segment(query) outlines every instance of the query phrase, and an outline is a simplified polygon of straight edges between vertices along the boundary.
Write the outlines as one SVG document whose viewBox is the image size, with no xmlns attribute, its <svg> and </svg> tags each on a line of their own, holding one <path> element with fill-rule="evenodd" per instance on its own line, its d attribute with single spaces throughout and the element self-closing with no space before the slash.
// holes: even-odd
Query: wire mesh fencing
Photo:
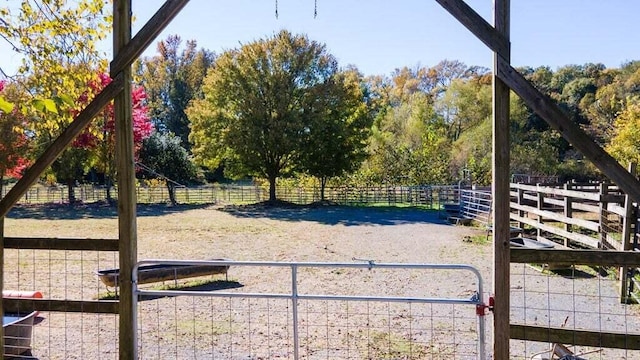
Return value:
<svg viewBox="0 0 640 360">
<path fill-rule="evenodd" d="M 484 316 L 478 314 L 482 308 L 482 280 L 476 270 L 468 266 L 454 265 L 352 263 L 346 264 L 300 263 L 223 262 L 231 266 L 231 273 L 239 276 L 228 281 L 219 280 L 176 289 L 138 288 L 138 350 L 140 359 L 402 359 L 486 359 Z M 458 284 L 454 293 L 434 292 L 433 281 L 444 283 L 452 271 L 470 271 L 468 284 Z M 356 281 L 371 284 L 366 294 L 356 293 L 349 285 Z M 185 262 L 163 261 L 166 266 L 221 262 Z"/>
<path fill-rule="evenodd" d="M 74 312 L 46 311 L 38 311 L 34 313 L 31 308 L 19 308 L 5 309 L 5 315 L 26 319 L 5 327 L 5 355 L 10 355 L 14 358 L 43 359 L 116 359 L 118 355 L 118 316 L 113 314 L 104 314 L 84 313 L 81 305 Z M 5 249 L 4 280 L 3 294 L 7 297 L 30 298 L 42 298 L 44 302 L 56 307 L 62 302 L 73 303 L 96 300 L 110 296 L 95 275 L 95 271 L 101 268 L 117 267 L 117 253 L 100 251 L 79 251 L 24 249 Z"/>
<path fill-rule="evenodd" d="M 639 305 L 620 303 L 619 282 L 605 268 L 557 264 L 545 265 L 511 264 L 511 322 L 519 325 L 538 326 L 544 329 L 533 335 L 542 341 L 511 340 L 511 359 L 559 359 L 561 353 L 567 352 L 585 359 L 640 359 L 640 351 L 628 348 L 637 348 L 638 344 L 627 343 L 633 339 L 627 336 L 627 341 L 618 342 L 613 346 L 607 346 L 613 343 L 607 334 L 640 335 Z M 561 343 L 552 341 L 552 329 L 570 330 L 569 335 L 565 336 L 566 342 Z M 579 345 L 586 342 L 592 346 Z"/>
</svg>

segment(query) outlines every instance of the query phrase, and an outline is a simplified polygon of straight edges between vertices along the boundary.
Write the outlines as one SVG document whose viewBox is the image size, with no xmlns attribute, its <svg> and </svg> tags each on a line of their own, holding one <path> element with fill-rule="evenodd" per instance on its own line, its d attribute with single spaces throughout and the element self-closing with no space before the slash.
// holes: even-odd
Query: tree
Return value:
<svg viewBox="0 0 640 360">
<path fill-rule="evenodd" d="M 25 132 L 26 119 L 23 114 L 19 111 L 19 107 L 15 106 L 11 101 L 12 106 L 5 111 L 0 108 L 0 194 L 1 192 L 5 176 L 15 178 L 19 178 L 22 172 L 26 167 L 28 163 L 26 156 L 30 146 L 30 142 Z M 5 81 L 0 81 L 0 94 L 4 95 Z M 12 99 L 11 93 L 7 97 Z"/>
<path fill-rule="evenodd" d="M 362 77 L 355 68 L 337 74 L 334 79 L 326 84 L 328 88 L 319 87 L 320 92 L 318 101 L 323 103 L 317 108 L 318 114 L 313 119 L 315 120 L 304 134 L 308 146 L 304 153 L 302 165 L 305 172 L 320 179 L 321 188 L 321 200 L 324 200 L 325 188 L 329 179 L 354 170 L 359 166 L 366 157 L 366 148 L 372 122 L 372 118 L 364 100 L 364 91 L 361 85 Z"/>
<path fill-rule="evenodd" d="M 198 50 L 196 40 L 186 41 L 186 47 L 180 52 L 182 41 L 178 35 L 172 35 L 158 43 L 158 55 L 148 58 L 144 58 L 139 64 L 138 72 L 141 78 L 141 83 L 144 87 L 148 96 L 147 100 L 150 112 L 151 119 L 156 129 L 163 133 L 172 132 L 182 140 L 182 144 L 187 149 L 191 148 L 188 141 L 190 131 L 188 118 L 185 111 L 191 99 L 202 99 L 202 84 L 208 69 L 212 66 L 215 56 L 212 52 L 202 49 Z"/>
<path fill-rule="evenodd" d="M 325 46 L 300 35 L 294 35 L 284 30 L 270 38 L 259 40 L 222 54 L 208 74 L 204 83 L 204 99 L 194 101 L 187 112 L 192 122 L 191 140 L 193 144 L 192 151 L 199 163 L 214 168 L 224 161 L 226 170 L 240 176 L 245 174 L 261 176 L 269 180 L 269 201 L 276 201 L 276 182 L 278 178 L 303 169 L 304 152 L 309 148 L 309 138 L 311 129 L 329 110 L 323 108 L 331 105 L 340 110 L 344 104 L 327 101 L 328 97 L 334 96 L 332 83 L 339 84 L 335 79 L 339 69 L 335 58 L 328 53 Z"/>
<path fill-rule="evenodd" d="M 68 151 L 73 152 L 72 156 L 77 156 L 66 163 L 63 153 L 62 162 L 70 165 L 65 169 L 54 168 L 56 174 L 65 175 L 61 178 L 74 180 L 84 175 L 89 167 L 93 167 L 105 175 L 105 184 L 107 188 L 107 201 L 111 201 L 111 194 L 112 180 L 115 176 L 115 120 L 113 103 L 109 103 L 101 112 L 95 121 L 77 137 Z M 148 108 L 145 103 L 146 97 L 145 89 L 140 86 L 134 86 L 131 93 L 132 103 L 132 113 L 134 148 L 136 157 L 143 141 L 151 135 L 154 129 L 148 114 Z M 113 80 L 105 73 L 100 73 L 97 80 L 89 82 L 87 91 L 79 97 L 78 103 L 83 104 L 89 103 L 91 94 L 97 94 Z"/>
<path fill-rule="evenodd" d="M 41 151 L 59 135 L 72 120 L 75 112 L 80 109 L 73 99 L 79 98 L 86 90 L 86 84 L 93 79 L 98 69 L 106 69 L 106 62 L 96 48 L 96 43 L 105 38 L 111 23 L 110 15 L 105 16 L 105 2 L 100 0 L 79 0 L 75 1 L 53 0 L 23 0 L 18 7 L 0 7 L 1 24 L 0 29 L 0 39 L 8 43 L 13 51 L 23 57 L 22 65 L 18 70 L 19 75 L 12 77 L 13 81 L 34 98 L 31 106 L 24 106 L 20 109 L 30 118 L 29 131 L 39 146 L 35 151 Z M 82 168 L 86 168 L 87 152 L 83 149 L 66 149 L 55 162 L 51 169 L 57 169 L 61 181 L 71 184 L 75 181 Z M 70 202 L 74 200 L 70 191 Z"/>
<path fill-rule="evenodd" d="M 630 162 L 640 163 L 640 98 L 629 98 L 626 102 L 626 107 L 619 116 L 615 119 L 615 130 L 614 135 L 607 149 L 612 155 L 616 159 L 625 166 Z"/>
<path fill-rule="evenodd" d="M 152 178 L 158 178 L 164 180 L 168 191 L 171 204 L 175 206 L 177 203 L 175 192 L 176 187 L 193 180 L 196 176 L 196 167 L 192 162 L 186 149 L 181 144 L 181 139 L 171 133 L 165 134 L 154 132 L 152 136 L 144 140 L 140 153 L 140 161 L 139 165 L 143 177 Z"/>
</svg>

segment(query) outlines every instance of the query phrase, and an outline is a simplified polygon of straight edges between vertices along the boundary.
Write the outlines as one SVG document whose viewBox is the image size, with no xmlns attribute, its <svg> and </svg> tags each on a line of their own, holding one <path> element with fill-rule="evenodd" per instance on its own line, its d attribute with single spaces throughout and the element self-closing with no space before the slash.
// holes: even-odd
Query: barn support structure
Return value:
<svg viewBox="0 0 640 360">
<path fill-rule="evenodd" d="M 640 340 L 617 334 L 578 333 L 572 330 L 525 327 L 509 323 L 509 279 L 511 262 L 574 262 L 621 266 L 640 266 L 640 253 L 623 252 L 577 251 L 557 250 L 551 251 L 521 250 L 509 252 L 509 90 L 516 92 L 529 107 L 545 120 L 627 194 L 635 203 L 640 203 L 640 182 L 619 164 L 564 114 L 557 104 L 540 92 L 510 65 L 509 25 L 510 21 L 510 0 L 494 0 L 494 25 L 490 24 L 462 0 L 435 0 L 494 52 L 493 101 L 493 190 L 494 206 L 494 290 L 495 298 L 493 354 L 495 359 L 509 359 L 509 339 L 522 339 L 545 341 L 551 336 L 559 342 L 569 338 L 577 345 L 590 345 L 597 341 L 598 346 L 633 344 L 640 349 Z M 100 111 L 109 102 L 114 99 L 116 104 L 117 149 L 119 197 L 118 209 L 119 239 L 97 241 L 82 246 L 92 250 L 109 249 L 118 251 L 121 271 L 121 301 L 95 301 L 15 300 L 3 299 L 0 308 L 15 303 L 45 311 L 78 311 L 119 314 L 119 355 L 121 359 L 137 359 L 137 348 L 134 342 L 135 322 L 132 310 L 131 272 L 136 261 L 137 240 L 132 128 L 130 95 L 131 77 L 131 65 L 188 2 L 188 0 L 167 0 L 135 36 L 131 38 L 131 0 L 114 0 L 114 58 L 110 65 L 112 81 L 77 117 L 37 160 L 0 202 L 0 265 L 4 264 L 4 249 L 6 245 L 4 237 L 4 217 L 47 168 Z M 53 239 L 42 239 L 35 248 L 59 249 L 68 246 Z M 0 272 L 0 288 L 3 288 L 3 278 Z M 79 249 L 72 241 L 68 247 Z M 4 338 L 0 329 L 0 342 Z"/>
</svg>

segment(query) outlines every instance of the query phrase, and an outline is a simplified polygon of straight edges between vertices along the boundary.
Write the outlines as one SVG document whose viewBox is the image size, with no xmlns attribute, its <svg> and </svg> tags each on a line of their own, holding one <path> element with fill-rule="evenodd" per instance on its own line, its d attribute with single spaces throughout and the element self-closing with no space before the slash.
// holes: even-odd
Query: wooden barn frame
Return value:
<svg viewBox="0 0 640 360">
<path fill-rule="evenodd" d="M 4 265 L 4 249 L 14 247 L 38 249 L 118 251 L 121 274 L 119 286 L 121 290 L 120 301 L 84 301 L 21 299 L 3 299 L 0 311 L 11 306 L 32 307 L 36 310 L 119 314 L 119 359 L 137 359 L 137 346 L 134 342 L 136 320 L 133 315 L 132 269 L 137 261 L 136 197 L 131 106 L 131 65 L 180 11 L 189 0 L 167 0 L 133 38 L 131 31 L 131 0 L 113 0 L 113 38 L 114 58 L 110 65 L 110 73 L 113 80 L 77 117 L 37 160 L 0 202 L 0 265 Z M 555 262 L 639 267 L 640 253 L 611 251 L 539 250 L 522 249 L 510 250 L 509 243 L 509 167 L 510 153 L 509 130 L 509 91 L 513 91 L 521 97 L 527 105 L 546 121 L 615 183 L 636 203 L 640 203 L 640 182 L 619 164 L 564 114 L 550 98 L 540 92 L 510 65 L 510 0 L 494 0 L 494 25 L 490 24 L 462 0 L 435 0 L 494 52 L 493 77 L 493 172 L 494 266 L 493 291 L 495 296 L 493 353 L 494 359 L 509 359 L 509 339 L 568 342 L 578 345 L 612 347 L 640 350 L 640 336 L 614 333 L 598 333 L 558 328 L 547 328 L 510 324 L 510 264 L 530 262 L 543 263 Z M 108 102 L 115 98 L 119 239 L 77 242 L 72 239 L 39 239 L 30 242 L 4 238 L 4 217 L 46 169 Z M 3 287 L 3 272 L 0 272 L 0 287 Z M 0 349 L 5 345 L 0 331 Z"/>
</svg>

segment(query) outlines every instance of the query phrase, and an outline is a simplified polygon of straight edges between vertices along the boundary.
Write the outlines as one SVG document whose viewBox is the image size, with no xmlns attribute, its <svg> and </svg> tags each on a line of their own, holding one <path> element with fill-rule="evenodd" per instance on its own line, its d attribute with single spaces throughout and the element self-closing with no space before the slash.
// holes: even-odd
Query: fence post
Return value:
<svg viewBox="0 0 640 360">
<path fill-rule="evenodd" d="M 608 202 L 605 201 L 605 196 L 608 192 L 608 184 L 600 183 L 599 189 L 600 195 L 600 244 L 599 248 L 601 249 L 605 248 L 605 244 L 607 244 L 607 236 L 609 227 L 608 214 L 607 215 L 608 207 Z"/>
<path fill-rule="evenodd" d="M 524 191 L 521 187 L 517 187 L 517 202 L 520 207 L 524 204 Z M 520 208 L 518 211 L 518 215 L 520 218 L 524 218 L 526 214 L 526 212 Z M 525 224 L 522 222 L 518 222 L 518 227 L 522 229 L 524 229 Z"/>
<path fill-rule="evenodd" d="M 544 202 L 544 194 L 540 189 L 540 184 L 537 184 L 537 207 L 539 211 L 543 210 Z M 537 240 L 540 240 L 542 237 L 542 231 L 539 226 L 538 228 L 537 226 Z M 538 215 L 537 218 L 539 224 L 543 224 L 544 221 L 542 215 Z"/>
<path fill-rule="evenodd" d="M 625 193 L 624 207 L 625 215 L 623 219 L 622 234 L 621 233 L 622 251 L 627 251 L 632 250 L 632 243 L 631 239 L 632 229 L 631 223 L 637 222 L 637 217 L 634 219 L 634 210 L 633 202 L 629 195 Z M 628 303 L 628 269 L 625 267 L 620 267 L 620 303 Z M 628 171 L 633 175 L 636 176 L 636 163 L 631 162 L 628 167 Z"/>
<path fill-rule="evenodd" d="M 565 196 L 564 201 L 564 216 L 568 218 L 572 218 L 572 201 L 571 197 L 567 196 Z M 571 232 L 572 228 L 571 224 L 567 223 L 565 223 L 565 229 L 567 232 Z M 571 190 L 571 186 L 568 182 L 564 184 L 564 189 L 567 190 Z M 569 239 L 565 238 L 564 242 L 564 246 L 567 247 L 569 246 Z"/>
</svg>

